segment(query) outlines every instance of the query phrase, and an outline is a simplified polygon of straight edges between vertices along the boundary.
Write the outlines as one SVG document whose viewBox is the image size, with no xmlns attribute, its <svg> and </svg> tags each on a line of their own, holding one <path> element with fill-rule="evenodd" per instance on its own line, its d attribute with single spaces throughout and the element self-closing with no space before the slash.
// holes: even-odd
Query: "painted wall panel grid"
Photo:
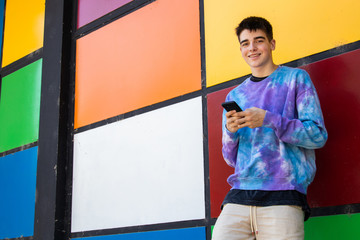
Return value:
<svg viewBox="0 0 360 240">
<path fill-rule="evenodd" d="M 39 49 L 43 47 L 44 20 L 45 6 L 45 0 L 33 0 L 31 1 L 15 0 L 6 1 L 6 5 L 4 35 L 3 52 L 2 65 L 3 67 Z"/>
<path fill-rule="evenodd" d="M 232 170 L 225 163 L 221 155 L 221 103 L 230 89 L 228 84 L 219 84 L 249 74 L 250 70 L 241 57 L 234 29 L 243 16 L 260 15 L 269 19 L 274 26 L 276 43 L 275 60 L 280 64 L 304 58 L 342 45 L 359 41 L 360 33 L 356 31 L 360 18 L 356 11 L 360 6 L 356 0 L 346 0 L 340 4 L 304 1 L 292 2 L 287 1 L 247 3 L 235 0 L 223 1 L 208 0 L 200 1 L 157 0 L 106 25 L 94 30 L 91 22 L 133 1 L 130 0 L 108 0 L 104 1 L 78 0 L 78 26 L 93 32 L 83 35 L 76 33 L 73 39 L 77 49 L 75 64 L 75 115 L 74 134 L 72 224 L 73 239 L 105 240 L 168 239 L 210 239 L 206 232 L 220 212 L 220 205 L 229 188 L 226 179 Z M 334 206 L 360 203 L 360 194 L 354 190 L 360 187 L 358 158 L 360 107 L 358 76 L 359 76 L 360 50 L 349 52 L 345 47 L 328 53 L 329 58 L 302 67 L 309 72 L 318 90 L 330 138 L 325 148 L 317 151 L 318 174 L 309 190 L 309 202 L 312 207 L 325 207 L 331 210 Z M 0 153 L 5 154 L 0 156 L 0 191 L 5 197 L 0 198 L 0 239 L 33 236 L 34 223 L 37 146 L 23 151 L 24 145 L 38 141 L 41 73 L 42 59 L 20 69 L 14 69 L 2 79 L 0 106 Z M 45 0 L 25 1 L 13 0 L 6 2 L 2 67 L 5 67 L 42 48 L 44 20 Z M 359 213 L 346 215 L 336 215 L 311 218 L 305 225 L 306 239 L 358 239 Z M 162 224 L 158 230 L 102 236 L 109 228 L 113 232 L 129 232 L 148 224 Z M 135 114 L 120 121 L 106 124 L 106 119 L 135 110 Z M 218 86 L 215 93 L 212 88 L 202 89 L 201 71 L 206 71 L 206 87 Z M 143 113 L 141 108 L 156 104 L 156 110 Z M 338 124 L 340 115 L 347 121 L 339 132 Z M 193 220 L 205 226 L 187 229 Z M 207 118 L 208 136 L 203 131 L 203 117 Z M 184 95 L 191 100 L 166 101 Z M 167 223 L 180 229 L 161 230 Z M 204 19 L 205 35 L 201 36 L 200 25 Z M 10 154 L 5 151 L 23 147 L 21 151 Z M 205 49 L 205 59 L 201 59 L 201 47 Z M 205 46 L 201 46 L 201 37 L 205 37 Z M 203 181 L 210 177 L 210 187 Z M 208 106 L 201 106 L 205 97 Z M 80 237 L 84 230 L 87 237 Z M 208 138 L 208 147 L 203 145 Z M 209 167 L 209 176 L 204 175 Z M 210 214 L 207 204 L 210 200 Z M 207 116 L 202 115 L 205 108 Z M 339 56 L 331 57 L 343 51 Z M 205 194 L 208 190 L 209 200 Z"/>
<path fill-rule="evenodd" d="M 9 155 L 0 158 L 0 235 L 0 239 L 21 237 L 22 236 L 27 237 L 33 235 L 34 222 L 35 204 L 36 173 L 37 165 L 37 147 L 32 148 Z"/>
<path fill-rule="evenodd" d="M 75 112 L 75 129 L 80 127 L 160 102 L 201 89 L 200 43 L 199 10 L 199 5 L 197 1 L 174 1 L 158 0 L 117 20 L 108 25 L 77 40 L 76 67 Z"/>
<path fill-rule="evenodd" d="M 162 223 L 201 219 L 205 218 L 203 141 L 202 126 L 202 99 L 198 97 L 114 123 L 80 133 L 75 135 L 74 144 L 73 198 L 72 205 L 72 232 Z"/>
<path fill-rule="evenodd" d="M 27 144 L 38 141 L 40 105 L 42 60 L 41 59 L 8 75 L 2 79 L 0 106 L 0 153 Z"/>
</svg>

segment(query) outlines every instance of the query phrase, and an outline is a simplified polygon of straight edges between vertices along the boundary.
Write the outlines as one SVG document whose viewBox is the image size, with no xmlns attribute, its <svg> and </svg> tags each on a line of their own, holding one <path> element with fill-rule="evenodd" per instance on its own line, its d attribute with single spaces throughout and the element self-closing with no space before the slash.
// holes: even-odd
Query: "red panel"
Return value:
<svg viewBox="0 0 360 240">
<path fill-rule="evenodd" d="M 222 111 L 221 103 L 224 102 L 227 93 L 233 88 L 229 88 L 207 95 L 208 105 L 208 134 L 209 154 L 210 176 L 210 191 L 211 213 L 211 218 L 217 218 L 220 213 L 220 207 L 223 200 L 230 188 L 229 184 L 226 181 L 229 175 L 233 173 L 233 168 L 229 167 L 225 162 L 222 156 L 221 147 L 222 149 L 222 141 L 221 143 L 222 133 L 221 125 L 222 119 Z"/>
<path fill-rule="evenodd" d="M 360 49 L 352 52 L 344 54 L 311 64 L 304 67 L 309 73 L 317 89 L 325 119 L 326 126 L 329 134 L 329 138 L 325 147 L 316 151 L 317 159 L 317 173 L 314 181 L 310 186 L 308 190 L 308 196 L 310 207 L 317 207 L 332 206 L 356 203 L 360 203 L 360 98 L 360 82 L 358 79 L 360 75 Z M 227 166 L 223 159 L 221 152 L 221 122 L 222 110 L 220 105 L 224 100 L 226 95 L 231 89 L 225 89 L 208 95 L 209 162 L 210 168 L 210 186 L 211 208 L 211 217 L 216 218 L 220 212 L 220 206 L 225 196 L 229 189 L 226 179 L 234 170 Z"/>
<path fill-rule="evenodd" d="M 309 202 L 312 207 L 319 207 L 341 205 L 355 203 L 360 203 L 360 112 L 360 50 L 356 50 L 345 54 L 314 63 L 304 67 L 309 73 L 317 89 L 325 119 L 325 123 L 329 134 L 329 138 L 325 147 L 317 151 L 317 166 L 318 170 L 314 181 L 309 188 Z"/>
</svg>

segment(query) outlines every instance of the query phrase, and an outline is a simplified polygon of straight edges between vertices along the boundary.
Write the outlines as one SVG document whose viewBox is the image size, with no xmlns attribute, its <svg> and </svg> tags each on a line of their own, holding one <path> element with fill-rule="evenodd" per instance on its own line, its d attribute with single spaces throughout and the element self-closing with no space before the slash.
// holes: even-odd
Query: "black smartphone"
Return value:
<svg viewBox="0 0 360 240">
<path fill-rule="evenodd" d="M 242 111 L 242 110 L 239 106 L 235 101 L 228 101 L 230 102 L 226 102 L 222 103 L 222 107 L 227 111 L 236 110 L 238 112 Z"/>
</svg>

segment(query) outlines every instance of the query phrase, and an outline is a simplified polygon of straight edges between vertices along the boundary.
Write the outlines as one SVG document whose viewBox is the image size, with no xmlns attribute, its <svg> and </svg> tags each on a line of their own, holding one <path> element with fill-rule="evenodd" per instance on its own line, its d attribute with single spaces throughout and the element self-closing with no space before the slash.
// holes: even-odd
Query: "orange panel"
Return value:
<svg viewBox="0 0 360 240">
<path fill-rule="evenodd" d="M 178 1 L 158 0 L 86 36 L 77 40 L 76 73 L 75 108 L 75 128 L 87 125 L 108 118 L 201 89 L 200 31 L 199 26 L 199 8 L 198 1 Z"/>
</svg>

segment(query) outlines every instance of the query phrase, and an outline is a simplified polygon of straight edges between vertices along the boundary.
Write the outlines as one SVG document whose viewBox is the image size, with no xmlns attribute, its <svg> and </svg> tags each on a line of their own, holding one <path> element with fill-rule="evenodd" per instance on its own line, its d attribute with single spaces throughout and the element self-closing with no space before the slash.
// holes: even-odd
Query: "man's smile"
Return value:
<svg viewBox="0 0 360 240">
<path fill-rule="evenodd" d="M 256 58 L 260 56 L 262 54 L 260 53 L 256 53 L 248 55 L 248 58 Z"/>
</svg>

